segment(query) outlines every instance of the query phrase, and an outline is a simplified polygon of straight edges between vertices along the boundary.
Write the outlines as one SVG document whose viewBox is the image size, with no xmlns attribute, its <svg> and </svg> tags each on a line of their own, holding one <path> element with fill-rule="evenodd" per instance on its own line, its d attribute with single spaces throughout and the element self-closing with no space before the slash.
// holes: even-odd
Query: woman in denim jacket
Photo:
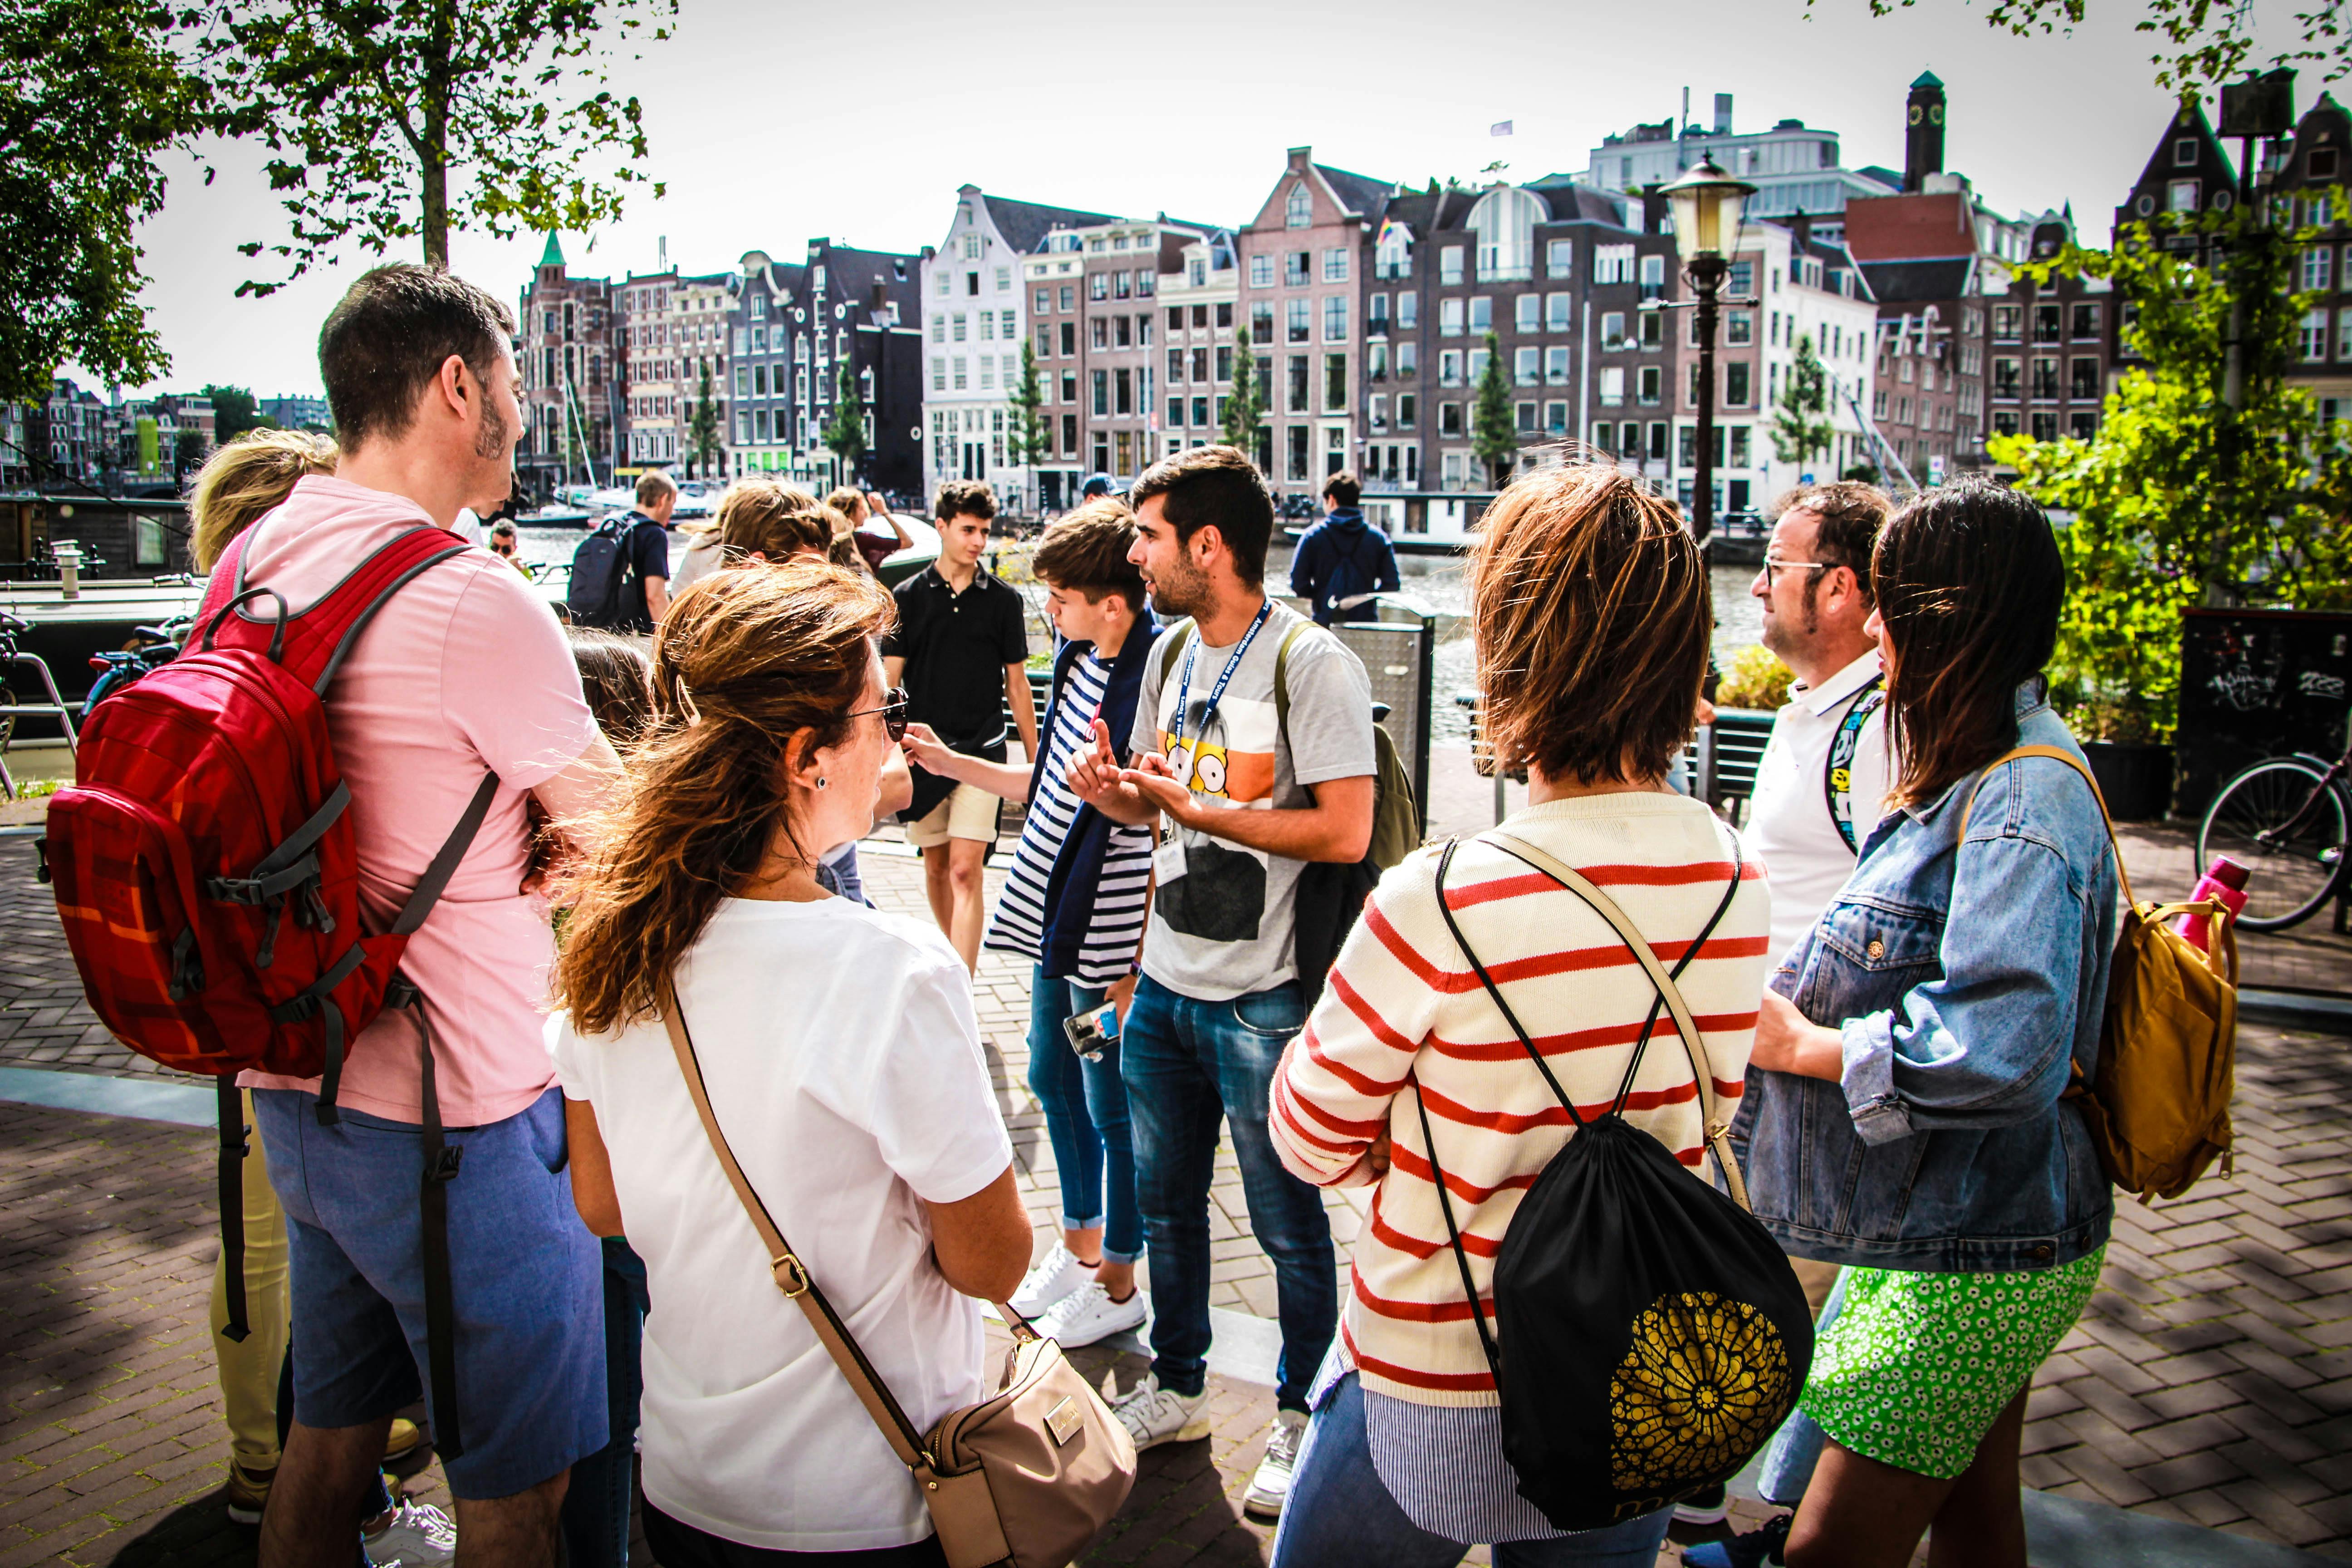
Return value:
<svg viewBox="0 0 2352 1568">
<path fill-rule="evenodd" d="M 2095 1067 L 2116 913 L 2116 880 L 2102 811 L 2084 778 L 2047 757 L 1989 765 L 2018 744 L 2080 750 L 2047 703 L 2041 671 L 2053 651 L 2065 581 L 2049 521 L 2022 495 L 1987 483 L 1933 489 L 1904 509 L 1884 530 L 1873 563 L 1897 782 L 1850 880 L 1764 994 L 1746 1097 L 1735 1127 L 1757 1215 L 1792 1254 L 1847 1266 L 1800 1406 L 1828 1439 L 1796 1519 L 1714 1550 L 1733 1563 L 1780 1563 L 1801 1564 L 1903 1564 L 1932 1523 L 1938 1562 L 2025 1565 L 2017 1465 L 2028 1385 L 2095 1289 L 2113 1213 L 2109 1188 L 2078 1110 L 2063 1099 L 2073 1063 Z"/>
</svg>

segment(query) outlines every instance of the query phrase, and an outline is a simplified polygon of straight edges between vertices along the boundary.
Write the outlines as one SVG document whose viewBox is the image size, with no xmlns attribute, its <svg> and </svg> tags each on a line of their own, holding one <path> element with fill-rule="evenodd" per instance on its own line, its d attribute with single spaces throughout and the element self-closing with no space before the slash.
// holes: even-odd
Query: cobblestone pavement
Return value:
<svg viewBox="0 0 2352 1568">
<path fill-rule="evenodd" d="M 2242 1032 L 2235 1177 L 2211 1176 L 2184 1201 L 2150 1209 L 2122 1199 L 2101 1290 L 2083 1322 L 2041 1374 L 2026 1439 L 2025 1480 L 2036 1488 L 2352 1560 L 2352 1058 L 2344 1040 L 2250 1026 Z M 214 1236 L 205 1135 L 194 1130 L 0 1105 L 0 1568 L 56 1558 L 75 1563 L 242 1560 L 250 1537 L 222 1525 L 215 1498 L 226 1461 L 203 1321 Z M 1266 1532 L 1240 1520 L 1237 1502 L 1268 1414 L 1265 1390 L 1220 1380 L 1216 1438 L 1147 1455 L 1135 1504 L 1098 1551 L 1104 1562 L 1261 1562 Z M 43 889 L 29 881 L 26 850 L 0 846 L 0 1062 L 169 1079 L 110 1042 L 83 1005 Z M 1041 1240 L 1054 1222 L 1053 1160 L 1026 1084 L 1026 973 L 990 954 L 975 983 L 981 1019 Z M 1229 1152 L 1216 1172 L 1217 1304 L 1271 1316 L 1272 1268 L 1252 1238 Z M 879 853 L 867 858 L 868 884 L 885 906 L 922 913 L 920 876 L 913 862 Z M 1335 1236 L 1344 1256 L 1359 1211 L 1334 1195 Z M 438 1497 L 436 1468 L 412 1484 L 419 1496 Z"/>
</svg>

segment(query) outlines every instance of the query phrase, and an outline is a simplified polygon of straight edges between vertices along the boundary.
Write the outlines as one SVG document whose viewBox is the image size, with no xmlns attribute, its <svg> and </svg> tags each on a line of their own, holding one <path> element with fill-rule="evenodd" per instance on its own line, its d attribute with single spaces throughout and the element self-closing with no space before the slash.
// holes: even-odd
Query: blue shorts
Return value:
<svg viewBox="0 0 2352 1568">
<path fill-rule="evenodd" d="M 444 1465 L 451 1492 L 459 1499 L 491 1500 L 528 1490 L 603 1447 L 608 1439 L 600 1245 L 581 1222 L 570 1194 L 562 1094 L 551 1089 L 525 1111 L 496 1123 L 446 1131 L 446 1142 L 465 1148 L 459 1173 L 446 1187 L 462 1456 Z M 419 1398 L 428 1376 L 419 1183 L 422 1179 L 421 1129 L 343 1109 L 339 1126 L 319 1126 L 310 1092 L 257 1089 L 252 1096 L 272 1180 L 288 1218 L 296 1420 L 314 1428 L 349 1427 L 384 1418 Z"/>
</svg>

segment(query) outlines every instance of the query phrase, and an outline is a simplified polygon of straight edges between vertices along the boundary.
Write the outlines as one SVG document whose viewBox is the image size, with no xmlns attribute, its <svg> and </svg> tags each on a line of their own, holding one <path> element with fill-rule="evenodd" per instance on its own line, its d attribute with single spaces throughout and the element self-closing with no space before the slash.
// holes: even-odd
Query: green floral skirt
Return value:
<svg viewBox="0 0 2352 1568">
<path fill-rule="evenodd" d="M 2074 1324 L 2097 1287 L 2105 1253 L 2104 1247 L 2055 1269 L 1956 1275 L 1851 1268 L 1843 1274 L 1840 1310 L 1820 1337 L 1799 1406 L 1847 1450 L 1919 1474 L 1949 1480 L 1964 1473 L 1994 1422 Z"/>
</svg>

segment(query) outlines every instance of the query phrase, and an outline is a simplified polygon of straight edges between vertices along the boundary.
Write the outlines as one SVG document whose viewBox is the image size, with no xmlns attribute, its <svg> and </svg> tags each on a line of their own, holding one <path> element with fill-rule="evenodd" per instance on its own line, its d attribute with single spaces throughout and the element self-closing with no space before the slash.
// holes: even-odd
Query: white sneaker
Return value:
<svg viewBox="0 0 2352 1568">
<path fill-rule="evenodd" d="M 1090 1279 L 1043 1313 L 1034 1324 L 1040 1335 L 1058 1341 L 1065 1349 L 1077 1348 L 1096 1343 L 1117 1333 L 1140 1328 L 1149 1314 L 1143 1290 L 1133 1287 L 1126 1301 L 1114 1301 L 1102 1283 Z"/>
<path fill-rule="evenodd" d="M 453 1563 L 457 1556 L 457 1534 L 454 1522 L 444 1512 L 431 1506 L 404 1500 L 396 1503 L 387 1528 L 373 1535 L 363 1535 L 362 1545 L 371 1563 L 381 1568 L 424 1568 L 427 1565 Z"/>
<path fill-rule="evenodd" d="M 1269 1427 L 1265 1451 L 1255 1473 L 1243 1502 L 1244 1514 L 1266 1521 L 1279 1520 L 1293 1479 L 1294 1468 L 1309 1418 L 1303 1413 L 1286 1409 L 1278 1409 Z"/>
<path fill-rule="evenodd" d="M 1138 1451 L 1165 1443 L 1192 1441 L 1208 1437 L 1211 1429 L 1206 1412 L 1209 1395 L 1205 1387 L 1201 1394 L 1186 1397 L 1159 1386 L 1155 1373 L 1150 1373 L 1113 1405 L 1114 1413 L 1127 1428 Z"/>
<path fill-rule="evenodd" d="M 1007 1304 L 1024 1318 L 1034 1319 L 1093 1279 L 1093 1269 L 1079 1262 L 1062 1243 L 1056 1242 L 1048 1254 L 1029 1270 Z"/>
</svg>

